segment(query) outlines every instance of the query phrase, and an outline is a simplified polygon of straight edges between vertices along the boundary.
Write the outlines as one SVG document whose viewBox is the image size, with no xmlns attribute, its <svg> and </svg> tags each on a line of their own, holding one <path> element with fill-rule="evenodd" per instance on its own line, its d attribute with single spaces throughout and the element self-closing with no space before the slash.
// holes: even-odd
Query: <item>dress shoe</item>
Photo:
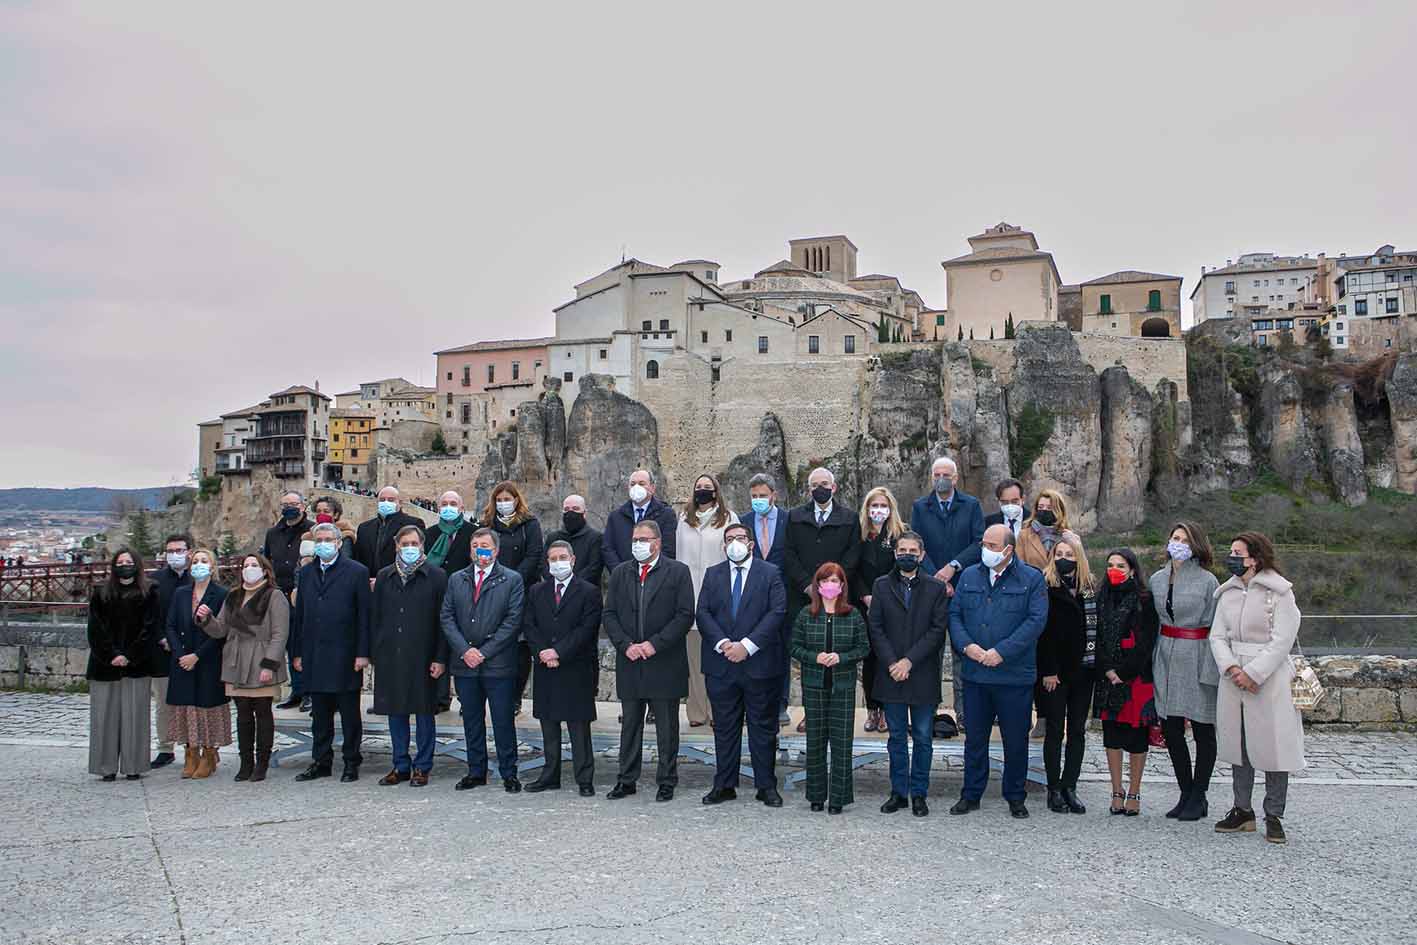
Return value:
<svg viewBox="0 0 1417 945">
<path fill-rule="evenodd" d="M 1024 800 L 1009 800 L 1010 815 L 1015 819 L 1026 819 L 1030 816 Z"/>
<path fill-rule="evenodd" d="M 756 793 L 756 799 L 771 808 L 779 808 L 783 806 L 783 800 L 779 792 L 774 788 L 760 789 Z"/>
<path fill-rule="evenodd" d="M 825 808 L 824 802 L 811 802 L 810 809 L 813 812 L 822 812 Z"/>
<path fill-rule="evenodd" d="M 371 705 L 365 710 L 365 714 L 372 716 L 379 714 L 375 710 L 374 706 Z"/>
<path fill-rule="evenodd" d="M 140 774 L 130 774 L 126 776 L 126 780 L 131 781 L 136 781 L 141 779 L 142 775 Z"/>
<path fill-rule="evenodd" d="M 412 770 L 409 780 L 410 787 L 419 787 L 426 786 L 429 782 L 429 772 L 416 769 Z"/>
<path fill-rule="evenodd" d="M 311 713 L 312 709 L 312 701 L 310 697 L 306 695 L 299 704 L 299 711 L 303 713 Z"/>
<path fill-rule="evenodd" d="M 659 787 L 656 796 L 656 802 L 668 802 L 673 800 L 675 791 L 673 787 L 665 785 Z"/>
<path fill-rule="evenodd" d="M 117 776 L 115 772 L 115 774 L 107 774 L 101 776 L 101 781 L 106 782 L 112 782 L 116 781 Z"/>
<path fill-rule="evenodd" d="M 843 809 L 841 805 L 830 805 L 828 808 L 829 815 L 839 815 L 843 813 Z"/>
<path fill-rule="evenodd" d="M 297 708 L 302 702 L 302 697 L 297 695 L 292 694 L 289 698 L 275 705 L 275 708 L 285 710 Z"/>
<path fill-rule="evenodd" d="M 964 815 L 979 809 L 980 805 L 979 800 L 972 800 L 962 797 L 948 810 L 951 815 Z"/>
<path fill-rule="evenodd" d="M 911 798 L 912 815 L 916 817 L 923 817 L 928 816 L 930 810 L 924 796 L 915 796 Z"/>
<path fill-rule="evenodd" d="M 1190 790 L 1182 790 L 1178 800 L 1175 805 L 1164 814 L 1165 818 L 1170 819 L 1176 819 L 1185 807 L 1189 796 Z"/>
<path fill-rule="evenodd" d="M 730 800 L 735 800 L 737 796 L 735 788 L 715 788 L 702 797 L 702 804 L 706 806 L 712 806 Z"/>
<path fill-rule="evenodd" d="M 1205 791 L 1193 790 L 1187 797 L 1185 805 L 1179 813 L 1176 819 L 1183 822 L 1191 822 L 1198 821 L 1208 816 L 1208 803 Z"/>
<path fill-rule="evenodd" d="M 637 793 L 637 786 L 633 783 L 617 783 L 606 795 L 607 799 L 620 799 Z"/>
<path fill-rule="evenodd" d="M 593 785 L 589 784 L 584 784 L 579 786 L 579 794 L 583 797 L 593 797 L 595 794 L 595 789 Z"/>
<path fill-rule="evenodd" d="M 171 752 L 160 752 L 151 760 L 150 768 L 158 768 L 163 767 L 174 762 L 175 758 L 175 754 Z"/>
<path fill-rule="evenodd" d="M 393 786 L 411 780 L 411 772 L 400 772 L 396 770 L 391 770 L 377 782 L 381 786 Z"/>
<path fill-rule="evenodd" d="M 1287 843 L 1287 836 L 1282 825 L 1281 818 L 1267 815 L 1265 818 L 1265 840 L 1270 843 L 1281 844 Z"/>
<path fill-rule="evenodd" d="M 520 793 L 523 789 L 522 785 L 518 778 L 513 777 L 503 779 L 504 792 L 509 793 Z"/>
<path fill-rule="evenodd" d="M 306 770 L 297 775 L 294 780 L 301 782 L 310 781 L 331 776 L 332 770 L 330 766 L 316 763 L 310 765 Z"/>
<path fill-rule="evenodd" d="M 1086 814 L 1086 808 L 1079 799 L 1074 788 L 1066 787 L 1061 789 L 1061 791 L 1064 801 L 1070 813 L 1077 814 Z"/>
<path fill-rule="evenodd" d="M 1224 818 L 1215 824 L 1214 831 L 1222 833 L 1251 832 L 1256 831 L 1256 818 L 1253 810 L 1245 811 L 1233 807 Z"/>
<path fill-rule="evenodd" d="M 904 797 L 900 795 L 892 793 L 879 810 L 883 813 L 890 814 L 906 808 L 909 804 L 908 800 Z"/>
<path fill-rule="evenodd" d="M 471 775 L 467 775 L 460 779 L 455 785 L 455 790 L 460 791 L 468 790 L 480 786 L 484 786 L 488 783 L 486 773 L 477 776 Z"/>
<path fill-rule="evenodd" d="M 359 776 L 359 765 L 346 765 L 343 770 L 339 780 L 342 783 L 351 783 L 357 781 Z"/>
<path fill-rule="evenodd" d="M 1047 795 L 1047 806 L 1049 810 L 1055 813 L 1067 813 L 1068 807 L 1062 796 L 1061 790 L 1054 788 L 1049 788 Z"/>
<path fill-rule="evenodd" d="M 542 780 L 538 779 L 530 784 L 526 785 L 524 790 L 528 793 L 539 793 L 550 790 L 560 790 L 561 786 L 559 781 Z"/>
</svg>

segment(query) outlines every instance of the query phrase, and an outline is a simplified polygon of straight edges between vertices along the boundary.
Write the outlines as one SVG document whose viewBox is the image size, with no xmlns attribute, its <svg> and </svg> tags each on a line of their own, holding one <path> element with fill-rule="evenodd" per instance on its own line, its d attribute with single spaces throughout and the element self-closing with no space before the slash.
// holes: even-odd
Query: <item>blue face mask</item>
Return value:
<svg viewBox="0 0 1417 945">
<path fill-rule="evenodd" d="M 405 546 L 400 548 L 399 553 L 401 559 L 405 565 L 412 565 L 418 562 L 422 554 L 422 549 L 416 546 Z"/>
<path fill-rule="evenodd" d="M 190 571 L 193 578 L 198 581 L 209 579 L 212 570 L 210 565 L 202 562 L 192 564 Z"/>
<path fill-rule="evenodd" d="M 771 510 L 771 500 L 767 498 L 753 498 L 751 501 L 752 510 L 759 515 L 765 515 Z"/>
<path fill-rule="evenodd" d="M 301 517 L 301 509 L 297 508 L 286 507 L 282 509 L 281 513 L 284 520 L 292 522 L 295 521 Z"/>
<path fill-rule="evenodd" d="M 476 556 L 480 564 L 486 565 L 493 559 L 494 553 L 492 549 L 484 548 L 479 547 L 475 549 Z"/>
<path fill-rule="evenodd" d="M 335 543 L 328 541 L 317 541 L 315 544 L 315 554 L 321 561 L 328 562 L 332 561 L 337 555 L 337 547 Z"/>
<path fill-rule="evenodd" d="M 455 506 L 447 505 L 441 507 L 439 511 L 440 520 L 450 523 L 456 521 L 462 517 L 462 511 Z"/>
<path fill-rule="evenodd" d="M 377 508 L 378 514 L 382 517 L 389 517 L 397 511 L 397 506 L 395 502 L 387 500 L 382 500 L 378 502 Z"/>
</svg>

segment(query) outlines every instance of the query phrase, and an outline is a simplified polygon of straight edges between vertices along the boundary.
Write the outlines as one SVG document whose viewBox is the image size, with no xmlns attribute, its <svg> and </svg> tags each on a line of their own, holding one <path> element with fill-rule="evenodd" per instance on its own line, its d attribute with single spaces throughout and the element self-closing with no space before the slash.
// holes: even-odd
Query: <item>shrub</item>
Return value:
<svg viewBox="0 0 1417 945">
<path fill-rule="evenodd" d="M 1054 430 L 1055 417 L 1049 410 L 1032 403 L 1024 404 L 1017 419 L 1009 429 L 1010 465 L 1012 475 L 1016 478 L 1023 478 L 1043 451 Z"/>
</svg>

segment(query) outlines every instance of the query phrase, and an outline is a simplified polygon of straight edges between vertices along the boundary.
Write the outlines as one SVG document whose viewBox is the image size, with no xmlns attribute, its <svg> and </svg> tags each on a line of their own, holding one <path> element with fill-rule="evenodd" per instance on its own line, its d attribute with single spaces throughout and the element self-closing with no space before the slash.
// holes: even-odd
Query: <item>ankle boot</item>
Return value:
<svg viewBox="0 0 1417 945">
<path fill-rule="evenodd" d="M 1185 807 L 1191 792 L 1191 788 L 1183 788 L 1175 805 L 1165 813 L 1165 817 L 1171 819 L 1176 819 Z"/>
<path fill-rule="evenodd" d="M 181 778 L 185 779 L 189 779 L 193 777 L 198 765 L 200 751 L 189 744 L 184 746 L 184 765 L 181 774 Z"/>
<path fill-rule="evenodd" d="M 199 748 L 200 756 L 198 760 L 197 767 L 193 775 L 193 779 L 204 779 L 210 777 L 214 768 L 214 763 L 215 749 Z"/>
<path fill-rule="evenodd" d="M 1047 806 L 1050 811 L 1057 813 L 1066 813 L 1068 809 L 1067 803 L 1064 799 L 1061 791 L 1057 788 L 1049 787 L 1047 794 Z"/>
<path fill-rule="evenodd" d="M 1198 821 L 1208 815 L 1208 804 L 1205 790 L 1194 789 L 1187 795 L 1185 803 L 1177 816 L 1178 821 Z"/>
<path fill-rule="evenodd" d="M 273 719 L 268 715 L 257 717 L 255 721 L 256 739 L 255 764 L 251 778 L 252 781 L 264 781 L 266 777 L 272 752 L 274 732 L 273 725 Z"/>
</svg>

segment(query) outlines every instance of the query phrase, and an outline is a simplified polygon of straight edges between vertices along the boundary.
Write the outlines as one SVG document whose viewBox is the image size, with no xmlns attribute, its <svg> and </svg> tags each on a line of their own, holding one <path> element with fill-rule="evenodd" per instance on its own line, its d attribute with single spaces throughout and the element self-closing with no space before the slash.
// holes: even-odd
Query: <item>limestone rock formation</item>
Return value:
<svg viewBox="0 0 1417 945">
<path fill-rule="evenodd" d="M 1318 406 L 1318 430 L 1324 466 L 1336 497 L 1348 506 L 1358 506 L 1367 501 L 1368 491 L 1364 449 L 1359 433 L 1353 386 L 1349 383 L 1338 383 L 1329 389 Z"/>
<path fill-rule="evenodd" d="M 1144 499 L 1152 473 L 1152 430 L 1153 398 L 1141 385 L 1132 380 L 1126 368 L 1113 366 L 1103 370 L 1100 381 L 1101 403 L 1101 473 L 1096 509 L 1098 527 L 1115 531 L 1129 530 L 1140 525 L 1144 517 Z"/>
<path fill-rule="evenodd" d="M 751 449 L 734 457 L 720 477 L 720 485 L 731 508 L 741 513 L 750 506 L 748 483 L 754 474 L 765 473 L 774 478 L 781 501 L 787 502 L 789 496 L 794 494 L 787 465 L 785 436 L 781 423 L 775 413 L 765 412 L 760 425 L 758 440 Z"/>
<path fill-rule="evenodd" d="M 1407 354 L 1398 358 L 1391 377 L 1386 383 L 1386 395 L 1389 406 L 1395 469 L 1394 487 L 1405 492 L 1417 492 L 1417 355 Z"/>
</svg>

